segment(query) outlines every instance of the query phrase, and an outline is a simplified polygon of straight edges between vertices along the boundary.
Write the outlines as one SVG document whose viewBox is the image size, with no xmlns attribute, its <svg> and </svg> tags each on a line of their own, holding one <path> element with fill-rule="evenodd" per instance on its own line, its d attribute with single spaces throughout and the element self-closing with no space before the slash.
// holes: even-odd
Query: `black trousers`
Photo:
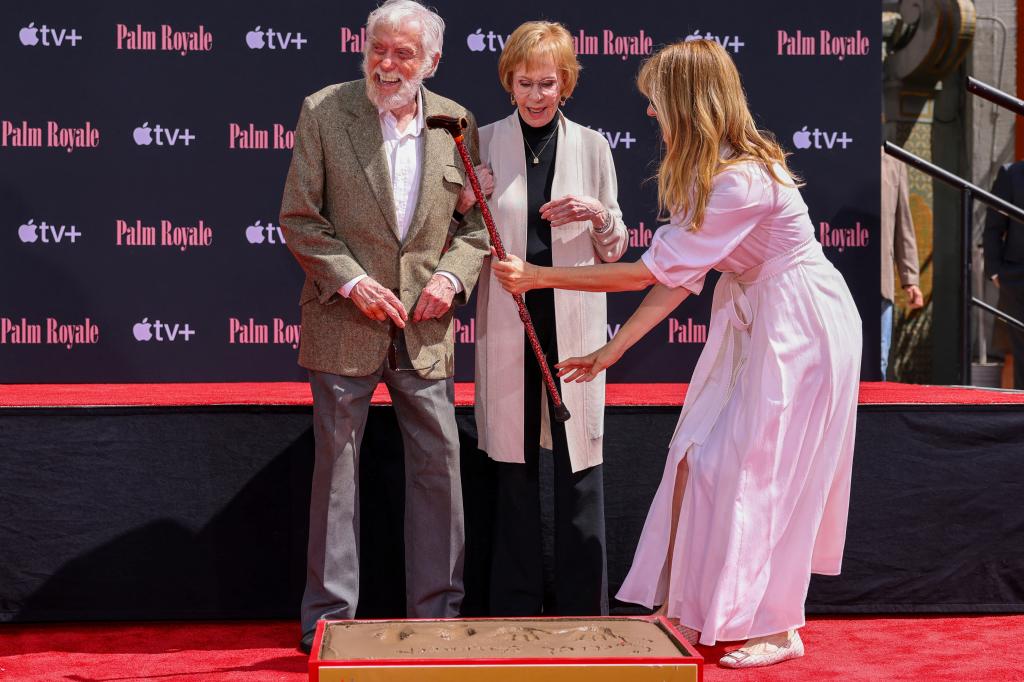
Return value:
<svg viewBox="0 0 1024 682">
<path fill-rule="evenodd" d="M 554 537 L 553 582 L 546 587 L 541 517 L 540 470 L 541 391 L 545 390 L 542 377 L 527 339 L 524 373 L 525 402 L 524 463 L 497 463 L 497 493 L 489 608 L 494 616 L 579 615 L 606 615 L 608 609 L 603 481 L 601 465 L 572 473 L 564 426 L 549 413 L 553 443 Z M 527 305 L 553 374 L 557 356 L 557 341 L 552 290 L 538 290 L 527 293 Z"/>
<path fill-rule="evenodd" d="M 1000 274 L 1000 303 L 1006 303 L 1006 313 L 1020 320 L 1024 317 L 1024 264 L 1013 264 L 1012 268 L 1009 264 Z M 1024 333 L 1011 326 L 1008 330 L 1014 362 L 1014 388 L 1018 390 L 1024 389 Z"/>
</svg>

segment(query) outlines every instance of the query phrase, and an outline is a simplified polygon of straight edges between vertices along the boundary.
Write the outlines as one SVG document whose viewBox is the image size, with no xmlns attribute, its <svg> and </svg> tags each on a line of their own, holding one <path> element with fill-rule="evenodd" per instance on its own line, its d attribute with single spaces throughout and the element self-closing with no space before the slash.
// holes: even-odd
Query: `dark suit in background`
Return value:
<svg viewBox="0 0 1024 682">
<path fill-rule="evenodd" d="M 1000 301 L 1009 315 L 1021 319 L 1024 308 L 1024 224 L 1011 219 L 994 210 L 988 209 L 983 239 L 985 270 L 988 277 L 995 278 L 1000 288 Z M 993 185 L 992 192 L 1001 198 L 1017 206 L 1024 207 L 1024 160 L 1002 166 Z M 1024 341 L 1024 333 L 1011 327 L 1009 333 L 1013 355 L 1016 360 L 1014 371 L 1014 385 L 1016 389 L 1024 389 Z"/>
</svg>

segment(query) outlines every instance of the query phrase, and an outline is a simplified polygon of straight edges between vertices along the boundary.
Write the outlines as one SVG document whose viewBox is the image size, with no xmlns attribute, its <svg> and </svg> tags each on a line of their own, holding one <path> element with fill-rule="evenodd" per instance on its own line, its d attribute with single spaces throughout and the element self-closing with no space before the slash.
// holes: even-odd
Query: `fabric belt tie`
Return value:
<svg viewBox="0 0 1024 682">
<path fill-rule="evenodd" d="M 705 347 L 712 350 L 702 354 L 693 373 L 672 441 L 686 449 L 692 444 L 700 445 L 704 442 L 730 398 L 741 370 L 746 361 L 754 312 L 746 293 L 747 287 L 760 283 L 789 270 L 808 260 L 824 259 L 821 245 L 812 237 L 798 247 L 770 259 L 741 273 L 723 272 L 714 290 L 709 332 Z"/>
</svg>

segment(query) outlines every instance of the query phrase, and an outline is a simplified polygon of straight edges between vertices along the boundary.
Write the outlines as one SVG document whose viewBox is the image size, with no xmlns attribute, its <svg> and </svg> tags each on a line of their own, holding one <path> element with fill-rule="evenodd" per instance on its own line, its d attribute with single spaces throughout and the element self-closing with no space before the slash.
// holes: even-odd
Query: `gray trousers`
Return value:
<svg viewBox="0 0 1024 682">
<path fill-rule="evenodd" d="M 306 584 L 301 607 L 302 633 L 314 631 L 318 618 L 354 619 L 358 603 L 360 499 L 358 487 L 360 448 L 373 391 L 381 380 L 388 386 L 403 438 L 405 457 L 405 499 L 404 528 L 407 616 L 414 618 L 457 617 L 463 597 L 464 523 L 459 462 L 459 439 L 455 420 L 453 380 L 424 380 L 415 372 L 390 370 L 386 364 L 371 376 L 349 377 L 314 371 L 309 371 L 314 405 L 315 462 L 312 482 Z"/>
</svg>

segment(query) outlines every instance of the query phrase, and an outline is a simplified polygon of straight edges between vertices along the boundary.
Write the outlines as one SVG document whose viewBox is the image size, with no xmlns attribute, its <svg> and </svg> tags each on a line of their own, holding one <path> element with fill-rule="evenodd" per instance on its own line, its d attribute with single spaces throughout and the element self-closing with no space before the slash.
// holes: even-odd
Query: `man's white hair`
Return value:
<svg viewBox="0 0 1024 682">
<path fill-rule="evenodd" d="M 445 24 L 443 20 L 436 12 L 413 0 L 388 0 L 369 14 L 366 26 L 367 39 L 364 45 L 364 62 L 370 53 L 373 33 L 378 24 L 383 24 L 397 30 L 404 23 L 411 20 L 418 21 L 422 29 L 420 42 L 426 58 L 427 70 L 423 78 L 433 76 L 437 69 L 433 62 L 436 55 L 441 54 Z"/>
</svg>

